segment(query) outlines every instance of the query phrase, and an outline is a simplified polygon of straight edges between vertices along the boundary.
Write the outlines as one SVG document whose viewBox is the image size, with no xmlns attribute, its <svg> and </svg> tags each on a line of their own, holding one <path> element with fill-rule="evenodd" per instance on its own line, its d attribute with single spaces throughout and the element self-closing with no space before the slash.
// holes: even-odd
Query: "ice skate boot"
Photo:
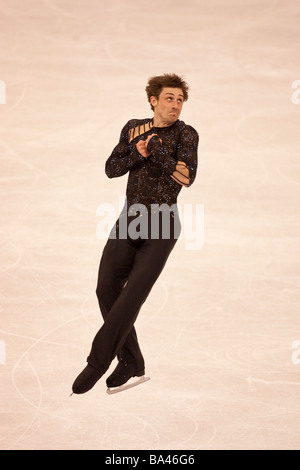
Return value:
<svg viewBox="0 0 300 470">
<path fill-rule="evenodd" d="M 145 377 L 145 368 L 138 369 L 134 363 L 131 363 L 121 359 L 118 363 L 115 369 L 112 374 L 108 377 L 106 381 L 107 387 L 107 393 L 111 394 L 120 392 L 136 386 L 150 379 L 149 377 Z M 131 381 L 129 380 L 135 377 L 139 377 L 139 379 L 135 381 Z"/>
<path fill-rule="evenodd" d="M 76 394 L 81 394 L 85 393 L 91 389 L 102 376 L 104 374 L 102 373 L 90 365 L 88 364 L 85 368 L 78 376 L 74 382 L 72 388 L 72 392 Z"/>
</svg>

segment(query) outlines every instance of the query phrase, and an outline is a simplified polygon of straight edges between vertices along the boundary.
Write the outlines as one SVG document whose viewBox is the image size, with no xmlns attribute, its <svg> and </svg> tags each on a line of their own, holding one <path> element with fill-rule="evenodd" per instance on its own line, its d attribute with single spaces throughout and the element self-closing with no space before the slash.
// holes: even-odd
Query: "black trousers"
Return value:
<svg viewBox="0 0 300 470">
<path fill-rule="evenodd" d="M 163 269 L 168 258 L 179 236 L 180 226 L 178 215 L 174 215 L 169 238 L 165 238 L 161 236 L 154 238 L 142 236 L 137 239 L 133 239 L 128 235 L 124 238 L 109 238 L 104 248 L 100 263 L 96 293 L 104 322 L 94 338 L 90 353 L 87 359 L 88 363 L 104 374 L 116 356 L 136 365 L 136 371 L 142 371 L 145 365 L 143 356 L 139 346 L 136 332 L 134 326 L 135 321 L 142 306 Z M 174 233 L 174 220 L 176 229 Z"/>
</svg>

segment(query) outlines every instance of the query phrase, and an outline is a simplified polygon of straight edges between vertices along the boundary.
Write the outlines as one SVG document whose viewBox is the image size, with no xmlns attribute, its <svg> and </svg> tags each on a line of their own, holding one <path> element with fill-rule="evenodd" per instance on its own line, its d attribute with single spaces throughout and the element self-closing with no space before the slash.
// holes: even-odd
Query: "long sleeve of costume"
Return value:
<svg viewBox="0 0 300 470">
<path fill-rule="evenodd" d="M 122 129 L 118 145 L 114 149 L 112 153 L 106 162 L 105 169 L 106 175 L 110 178 L 118 177 L 122 176 L 132 169 L 136 165 L 142 162 L 144 158 L 137 150 L 135 145 L 129 144 L 128 139 L 128 132 L 129 128 L 128 123 Z"/>
<path fill-rule="evenodd" d="M 170 175 L 174 173 L 178 161 L 185 163 L 189 171 L 189 187 L 194 181 L 196 176 L 197 166 L 197 152 L 199 140 L 198 133 L 190 126 L 185 126 L 185 128 L 181 131 L 176 151 L 176 155 L 173 156 L 167 144 L 163 141 L 162 143 L 157 135 L 152 137 L 149 142 L 147 149 L 150 153 L 151 160 L 160 167 L 163 172 Z"/>
<path fill-rule="evenodd" d="M 189 182 L 188 186 L 192 185 L 196 177 L 197 169 L 197 155 L 199 139 L 198 133 L 190 126 L 186 126 L 183 130 L 180 135 L 180 139 L 179 143 L 177 147 L 177 160 L 185 163 L 189 171 Z"/>
<path fill-rule="evenodd" d="M 163 173 L 171 175 L 176 168 L 176 158 L 174 158 L 166 144 L 160 142 L 160 138 L 156 135 L 150 139 L 146 149 L 150 152 L 150 158 L 152 162 L 159 166 Z"/>
</svg>

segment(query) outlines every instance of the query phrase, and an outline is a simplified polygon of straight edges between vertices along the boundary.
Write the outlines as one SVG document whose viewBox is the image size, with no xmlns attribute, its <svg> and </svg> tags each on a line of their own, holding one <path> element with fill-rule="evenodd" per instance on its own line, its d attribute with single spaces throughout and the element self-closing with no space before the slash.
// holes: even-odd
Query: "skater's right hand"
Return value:
<svg viewBox="0 0 300 470">
<path fill-rule="evenodd" d="M 136 144 L 136 147 L 138 151 L 143 157 L 147 158 L 150 154 L 147 150 L 147 141 L 141 140 Z"/>
</svg>

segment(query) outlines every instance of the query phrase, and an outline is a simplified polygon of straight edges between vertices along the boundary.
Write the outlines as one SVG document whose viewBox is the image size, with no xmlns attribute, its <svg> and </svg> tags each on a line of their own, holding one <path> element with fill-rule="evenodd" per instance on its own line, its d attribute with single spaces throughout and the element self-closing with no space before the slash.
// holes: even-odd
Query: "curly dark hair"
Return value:
<svg viewBox="0 0 300 470">
<path fill-rule="evenodd" d="M 165 74 L 158 76 L 154 76 L 149 79 L 147 85 L 145 89 L 147 94 L 148 100 L 153 111 L 154 109 L 150 101 L 151 96 L 154 96 L 158 100 L 161 92 L 163 88 L 167 87 L 174 88 L 179 88 L 183 91 L 184 101 L 187 101 L 188 97 L 188 93 L 189 87 L 187 83 L 183 79 L 183 78 L 175 74 Z"/>
</svg>

